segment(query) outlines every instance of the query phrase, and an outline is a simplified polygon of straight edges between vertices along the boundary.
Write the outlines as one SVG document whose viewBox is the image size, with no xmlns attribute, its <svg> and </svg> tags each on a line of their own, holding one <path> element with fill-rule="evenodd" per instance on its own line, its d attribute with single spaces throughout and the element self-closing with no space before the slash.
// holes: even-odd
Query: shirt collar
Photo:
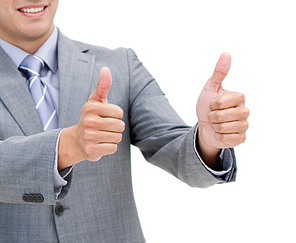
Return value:
<svg viewBox="0 0 296 243">
<path fill-rule="evenodd" d="M 34 55 L 35 55 L 43 59 L 51 71 L 55 74 L 57 70 L 58 66 L 57 57 L 57 46 L 58 32 L 56 26 L 48 39 L 46 41 L 37 51 Z M 21 49 L 5 41 L 0 38 L 0 45 L 1 47 L 7 54 L 16 66 L 17 67 L 19 66 L 25 57 L 29 54 L 24 51 Z"/>
</svg>

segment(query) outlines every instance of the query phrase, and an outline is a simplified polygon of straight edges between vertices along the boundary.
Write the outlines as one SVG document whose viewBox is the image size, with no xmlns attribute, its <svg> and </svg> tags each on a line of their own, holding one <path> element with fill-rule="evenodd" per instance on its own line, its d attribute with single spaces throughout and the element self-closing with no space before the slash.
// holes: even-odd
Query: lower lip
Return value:
<svg viewBox="0 0 296 243">
<path fill-rule="evenodd" d="M 45 13 L 46 9 L 45 7 L 42 11 L 35 13 L 29 13 L 18 11 L 24 16 L 30 18 L 39 18 L 43 16 Z"/>
</svg>

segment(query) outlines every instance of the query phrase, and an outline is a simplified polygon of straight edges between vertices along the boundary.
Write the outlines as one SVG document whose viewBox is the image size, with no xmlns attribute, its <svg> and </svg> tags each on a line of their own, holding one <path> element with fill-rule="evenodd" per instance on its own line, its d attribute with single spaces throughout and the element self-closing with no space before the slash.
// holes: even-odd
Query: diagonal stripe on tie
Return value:
<svg viewBox="0 0 296 243">
<path fill-rule="evenodd" d="M 44 100 L 46 94 L 47 88 L 47 86 L 44 86 L 43 93 L 42 91 L 42 96 L 39 100 L 36 105 L 36 106 L 37 111 L 40 105 Z"/>
<path fill-rule="evenodd" d="M 43 60 L 38 57 L 29 55 L 23 61 L 19 67 L 19 69 L 24 75 L 27 79 L 29 83 L 29 89 L 31 94 L 40 118 L 44 131 L 45 131 L 57 128 L 57 114 L 52 102 L 47 86 L 44 84 L 40 78 L 40 73 L 43 67 L 44 69 L 44 64 Z"/>
<path fill-rule="evenodd" d="M 56 114 L 56 110 L 54 110 L 50 117 L 48 121 L 45 125 L 44 128 L 45 132 L 47 130 L 52 130 L 47 128 L 49 128 L 53 125 L 52 120 L 55 118 Z M 53 127 L 52 129 L 54 129 Z"/>
</svg>

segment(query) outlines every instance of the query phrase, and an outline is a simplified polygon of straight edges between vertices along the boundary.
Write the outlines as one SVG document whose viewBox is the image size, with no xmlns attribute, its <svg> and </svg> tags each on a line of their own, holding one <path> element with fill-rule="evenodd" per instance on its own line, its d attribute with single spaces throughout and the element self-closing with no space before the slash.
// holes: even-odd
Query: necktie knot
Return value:
<svg viewBox="0 0 296 243">
<path fill-rule="evenodd" d="M 28 79 L 32 77 L 37 76 L 39 77 L 42 69 L 44 68 L 44 61 L 40 58 L 36 56 L 30 55 L 28 55 L 22 62 L 19 67 L 19 68 L 25 76 Z"/>
</svg>

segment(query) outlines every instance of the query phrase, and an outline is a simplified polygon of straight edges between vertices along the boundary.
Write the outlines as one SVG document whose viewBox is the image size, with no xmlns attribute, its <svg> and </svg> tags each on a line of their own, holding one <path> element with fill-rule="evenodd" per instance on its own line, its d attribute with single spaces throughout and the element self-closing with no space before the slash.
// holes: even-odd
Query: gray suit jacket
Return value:
<svg viewBox="0 0 296 243">
<path fill-rule="evenodd" d="M 194 149 L 195 128 L 187 127 L 171 107 L 154 79 L 141 64 L 132 50 L 123 48 L 110 50 L 81 43 L 70 40 L 59 33 L 58 48 L 59 90 L 59 129 L 42 133 L 42 127 L 32 99 L 20 73 L 0 47 L 0 242 L 64 242 L 141 243 L 145 242 L 139 222 L 132 189 L 130 155 L 130 144 L 138 146 L 148 161 L 162 168 L 191 186 L 206 187 L 222 182 L 207 171 L 198 159 Z M 113 84 L 108 95 L 108 101 L 121 107 L 124 111 L 123 121 L 127 124 L 116 154 L 104 157 L 97 163 L 85 161 L 75 165 L 73 171 L 67 176 L 68 185 L 64 187 L 59 197 L 55 199 L 53 184 L 53 170 L 56 142 L 60 130 L 78 123 L 82 107 L 97 85 L 100 68 L 107 65 L 112 71 Z M 228 181 L 234 181 L 236 172 L 235 165 L 230 173 Z"/>
</svg>

